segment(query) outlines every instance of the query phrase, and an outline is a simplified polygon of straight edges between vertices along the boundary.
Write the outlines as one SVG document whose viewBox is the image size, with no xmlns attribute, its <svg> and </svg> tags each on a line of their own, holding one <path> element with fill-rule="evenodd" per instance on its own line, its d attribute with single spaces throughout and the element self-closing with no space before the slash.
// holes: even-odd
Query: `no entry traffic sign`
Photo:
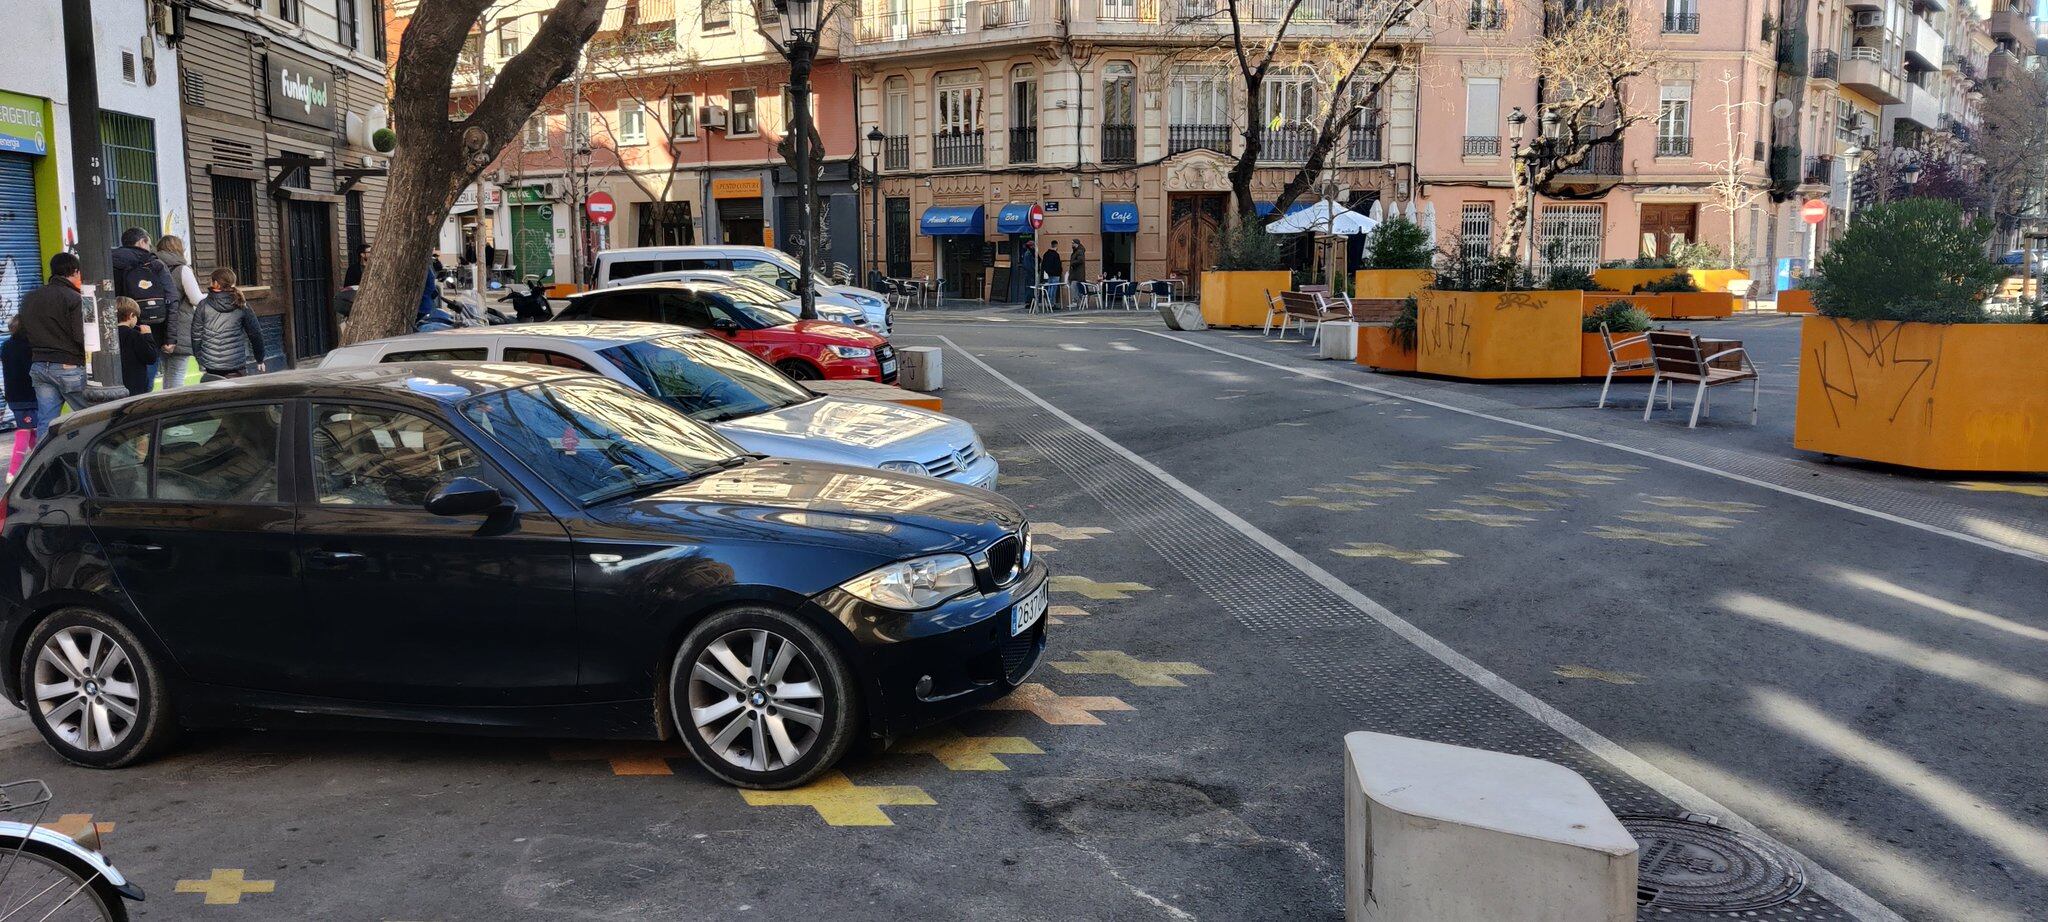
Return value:
<svg viewBox="0 0 2048 922">
<path fill-rule="evenodd" d="M 593 192 L 586 200 L 586 212 L 590 221 L 599 224 L 608 224 L 614 217 L 616 210 L 615 200 L 606 192 Z"/>
</svg>

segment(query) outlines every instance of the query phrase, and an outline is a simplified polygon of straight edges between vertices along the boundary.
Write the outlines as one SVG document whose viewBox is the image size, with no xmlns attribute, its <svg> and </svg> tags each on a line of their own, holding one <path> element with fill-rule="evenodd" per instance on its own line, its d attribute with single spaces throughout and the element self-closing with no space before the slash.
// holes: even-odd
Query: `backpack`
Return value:
<svg viewBox="0 0 2048 922">
<path fill-rule="evenodd" d="M 140 322 L 147 324 L 160 324 L 167 320 L 169 293 L 160 286 L 168 273 L 167 267 L 160 259 L 152 257 L 123 271 L 116 280 L 116 293 L 137 301 L 140 312 Z"/>
</svg>

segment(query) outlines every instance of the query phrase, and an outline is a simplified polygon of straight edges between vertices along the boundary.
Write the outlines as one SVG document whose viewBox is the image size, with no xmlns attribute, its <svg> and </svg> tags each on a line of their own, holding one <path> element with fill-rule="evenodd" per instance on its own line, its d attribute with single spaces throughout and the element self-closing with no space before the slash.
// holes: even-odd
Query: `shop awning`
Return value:
<svg viewBox="0 0 2048 922">
<path fill-rule="evenodd" d="M 1275 202 L 1260 202 L 1255 204 L 1255 212 L 1262 217 L 1267 215 L 1275 210 Z M 1288 214 L 1294 214 L 1311 206 L 1312 202 L 1298 200 L 1289 207 Z"/>
<path fill-rule="evenodd" d="M 1101 206 L 1101 233 L 1136 233 L 1139 228 L 1138 206 L 1134 203 L 1124 202 L 1104 202 Z"/>
<path fill-rule="evenodd" d="M 931 206 L 924 211 L 920 220 L 920 233 L 929 236 L 960 235 L 985 236 L 985 214 L 983 206 Z"/>
<path fill-rule="evenodd" d="M 1035 231 L 1030 221 L 1033 204 L 1012 202 L 1003 206 L 999 211 L 997 218 L 997 232 L 1003 234 L 1029 234 Z"/>
</svg>

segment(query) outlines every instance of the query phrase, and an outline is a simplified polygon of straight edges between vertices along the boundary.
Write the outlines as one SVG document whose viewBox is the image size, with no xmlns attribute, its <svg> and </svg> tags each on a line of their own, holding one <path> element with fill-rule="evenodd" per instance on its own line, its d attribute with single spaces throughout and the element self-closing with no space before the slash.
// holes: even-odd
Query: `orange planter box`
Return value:
<svg viewBox="0 0 2048 922">
<path fill-rule="evenodd" d="M 1776 312 L 1788 314 L 1812 314 L 1816 312 L 1812 291 L 1803 289 L 1782 290 L 1777 293 Z"/>
<path fill-rule="evenodd" d="M 1577 291 L 1464 292 L 1425 290 L 1418 293 L 1418 372 L 1467 379 L 1575 379 L 1581 375 L 1582 293 Z"/>
<path fill-rule="evenodd" d="M 1363 269 L 1354 272 L 1352 297 L 1362 299 L 1403 299 L 1418 292 L 1434 281 L 1434 271 L 1425 269 L 1410 270 L 1398 269 Z"/>
<path fill-rule="evenodd" d="M 1580 377 L 1604 378 L 1610 366 L 1610 360 L 1600 333 L 1582 333 Z M 1648 358 L 1650 353 L 1647 342 L 1640 342 L 1620 350 L 1620 355 L 1623 359 Z M 1616 380 L 1627 378 L 1648 378 L 1653 376 L 1654 369 L 1645 368 L 1615 373 Z M 1631 333 L 1614 335 L 1617 341 L 1638 335 Z"/>
<path fill-rule="evenodd" d="M 1846 320 L 1812 315 L 1802 320 L 1800 369 L 1795 420 L 1795 446 L 1804 450 L 1938 471 L 2048 473 L 2048 361 L 2048 324 L 1936 324 Z"/>
<path fill-rule="evenodd" d="M 1204 320 L 1210 327 L 1259 327 L 1267 320 L 1269 308 L 1268 292 L 1275 295 L 1292 290 L 1292 273 L 1285 270 L 1270 271 L 1211 271 L 1200 273 L 1200 303 Z"/>
<path fill-rule="evenodd" d="M 1722 318 L 1734 316 L 1736 299 L 1728 292 L 1702 291 L 1698 292 L 1678 292 L 1666 294 L 1671 304 L 1669 318 Z"/>
<path fill-rule="evenodd" d="M 1417 367 L 1417 352 L 1412 349 L 1402 349 L 1395 344 L 1392 327 L 1379 324 L 1361 324 L 1358 330 L 1357 364 L 1385 371 L 1415 371 Z"/>
<path fill-rule="evenodd" d="M 1717 269 L 1597 269 L 1592 273 L 1596 282 L 1605 288 L 1626 293 L 1631 292 L 1639 285 L 1647 285 L 1677 275 L 1688 275 L 1701 292 L 1727 293 L 1732 282 L 1749 280 L 1750 276 L 1745 270 Z"/>
</svg>

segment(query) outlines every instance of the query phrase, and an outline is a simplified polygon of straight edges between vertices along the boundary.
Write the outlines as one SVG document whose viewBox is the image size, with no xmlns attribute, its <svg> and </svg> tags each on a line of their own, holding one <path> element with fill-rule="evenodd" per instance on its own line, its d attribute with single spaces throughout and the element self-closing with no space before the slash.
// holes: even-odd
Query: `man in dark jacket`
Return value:
<svg viewBox="0 0 2048 922">
<path fill-rule="evenodd" d="M 159 366 L 158 360 L 169 331 L 169 311 L 174 299 L 174 280 L 168 267 L 150 247 L 149 233 L 140 228 L 130 227 L 121 236 L 122 245 L 112 251 L 114 295 L 136 300 L 141 324 L 152 329 L 150 357 L 147 373 L 153 387 Z"/>
<path fill-rule="evenodd" d="M 28 342 L 31 352 L 30 376 L 37 397 L 37 436 L 40 441 L 62 406 L 68 403 L 74 411 L 85 409 L 84 393 L 86 384 L 84 325 L 81 290 L 84 277 L 76 254 L 61 252 L 51 256 L 49 282 L 26 295 L 20 303 L 21 336 Z"/>
</svg>

